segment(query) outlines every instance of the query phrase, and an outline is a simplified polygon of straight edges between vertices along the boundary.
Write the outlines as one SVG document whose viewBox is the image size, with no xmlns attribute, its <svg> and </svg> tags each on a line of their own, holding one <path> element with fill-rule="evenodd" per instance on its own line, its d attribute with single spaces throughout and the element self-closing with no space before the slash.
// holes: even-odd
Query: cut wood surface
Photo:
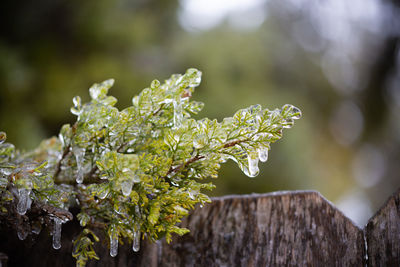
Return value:
<svg viewBox="0 0 400 267">
<path fill-rule="evenodd" d="M 190 233 L 181 237 L 175 236 L 172 243 L 168 244 L 164 241 L 153 243 L 143 241 L 141 251 L 134 253 L 130 245 L 120 245 L 118 256 L 114 258 L 110 257 L 107 239 L 102 235 L 103 242 L 96 243 L 95 248 L 101 259 L 97 261 L 90 261 L 87 266 L 139 266 L 143 267 L 176 266 L 345 266 L 400 266 L 400 191 L 391 196 L 383 207 L 372 217 L 364 230 L 359 228 L 333 205 L 317 192 L 311 191 L 290 191 L 265 194 L 238 195 L 213 198 L 212 203 L 206 205 L 202 208 L 198 207 L 182 222 L 182 226 L 190 229 Z M 51 237 L 46 230 L 33 240 L 30 236 L 24 241 L 18 240 L 16 232 L 0 230 L 0 250 L 2 263 L 8 262 L 8 266 L 74 266 L 74 260 L 71 255 L 72 246 L 71 241 L 80 231 L 79 223 L 75 220 L 63 225 L 62 248 L 58 250 L 51 249 Z"/>
<path fill-rule="evenodd" d="M 317 192 L 279 192 L 270 194 L 222 197 L 213 199 L 212 203 L 202 208 L 197 208 L 181 225 L 192 230 L 189 234 L 174 239 L 173 243 L 168 245 L 163 242 L 160 250 L 159 261 L 159 266 L 364 266 L 365 247 L 362 230 L 356 226 Z"/>
<path fill-rule="evenodd" d="M 368 266 L 400 266 L 400 190 L 399 190 L 389 198 L 385 204 L 369 221 L 366 227 L 366 236 L 368 251 Z"/>
</svg>

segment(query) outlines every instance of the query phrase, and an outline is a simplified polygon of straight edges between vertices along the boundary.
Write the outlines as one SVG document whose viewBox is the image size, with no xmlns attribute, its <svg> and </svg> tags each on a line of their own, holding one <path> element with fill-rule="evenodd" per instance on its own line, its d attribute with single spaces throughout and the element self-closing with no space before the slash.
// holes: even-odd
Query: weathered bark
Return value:
<svg viewBox="0 0 400 267">
<path fill-rule="evenodd" d="M 389 198 L 385 205 L 370 219 L 366 227 L 366 237 L 368 249 L 368 266 L 400 266 L 400 190 Z"/>
<path fill-rule="evenodd" d="M 347 218 L 316 192 L 284 192 L 271 194 L 224 197 L 213 199 L 212 203 L 201 209 L 197 208 L 182 224 L 191 230 L 190 234 L 175 238 L 172 244 L 168 245 L 163 242 L 158 266 L 363 266 L 365 250 L 362 230 L 357 227 Z"/>
<path fill-rule="evenodd" d="M 400 266 L 400 191 L 398 191 L 370 221 L 364 231 L 360 229 L 317 192 L 282 192 L 258 195 L 230 196 L 213 199 L 213 202 L 202 208 L 198 207 L 182 222 L 182 226 L 189 228 L 192 232 L 182 237 L 175 236 L 171 245 L 161 241 L 154 243 L 142 242 L 142 248 L 139 253 L 134 253 L 129 245 L 120 246 L 118 256 L 114 258 L 109 256 L 109 245 L 103 235 L 103 242 L 97 243 L 95 249 L 102 260 L 89 262 L 87 266 L 140 266 L 147 267 L 170 266 L 366 266 Z M 72 246 L 71 239 L 79 233 L 80 229 L 79 223 L 75 220 L 63 225 L 62 248 L 58 251 L 51 248 L 51 238 L 45 230 L 34 240 L 30 237 L 23 241 L 18 240 L 16 232 L 0 230 L 0 251 L 2 264 L 8 259 L 8 266 L 74 266 L 74 260 L 71 255 Z M 368 244 L 368 260 L 366 260 L 366 240 Z"/>
</svg>

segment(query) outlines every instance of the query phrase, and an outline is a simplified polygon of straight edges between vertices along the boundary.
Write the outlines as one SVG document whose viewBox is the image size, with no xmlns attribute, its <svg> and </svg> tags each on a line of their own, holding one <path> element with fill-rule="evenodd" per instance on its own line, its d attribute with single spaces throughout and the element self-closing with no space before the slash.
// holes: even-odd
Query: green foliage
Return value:
<svg viewBox="0 0 400 267">
<path fill-rule="evenodd" d="M 4 143 L 5 133 L 0 133 L 1 207 L 16 205 L 18 213 L 22 215 L 28 211 L 32 203 L 38 205 L 42 203 L 58 209 L 52 210 L 46 206 L 47 216 L 57 225 L 72 219 L 67 210 L 72 206 L 78 206 L 81 212 L 76 216 L 84 230 L 75 240 L 73 254 L 79 266 L 83 266 L 88 259 L 98 259 L 92 245 L 99 240 L 92 230 L 99 228 L 110 238 L 110 255 L 117 256 L 118 242 L 125 239 L 133 244 L 133 249 L 137 252 L 141 237 L 147 236 L 151 241 L 165 237 L 169 243 L 173 233 L 182 235 L 189 231 L 176 225 L 196 204 L 203 205 L 211 199 L 202 190 L 212 190 L 213 184 L 201 181 L 208 177 L 216 178 L 221 164 L 228 159 L 233 159 L 247 176 L 254 177 L 259 173 L 258 160 L 267 161 L 269 144 L 281 139 L 283 128 L 291 128 L 295 119 L 300 118 L 301 112 L 293 106 L 287 105 L 275 110 L 262 109 L 259 104 L 239 111 L 220 122 L 208 119 L 195 120 L 190 116 L 201 111 L 203 103 L 190 100 L 191 95 L 201 80 L 201 72 L 191 68 L 183 75 L 174 75 L 162 84 L 156 80 L 132 100 L 132 106 L 120 111 L 114 106 L 118 100 L 107 94 L 114 81 L 110 80 L 94 85 L 89 89 L 91 101 L 83 104 L 78 96 L 74 98 L 71 112 L 77 116 L 76 124 L 63 126 L 58 137 L 44 141 L 36 150 L 25 154 L 18 153 L 11 144 Z M 53 247 L 58 248 L 59 230 L 53 230 Z M 4 216 L 9 212 L 2 208 Z"/>
</svg>

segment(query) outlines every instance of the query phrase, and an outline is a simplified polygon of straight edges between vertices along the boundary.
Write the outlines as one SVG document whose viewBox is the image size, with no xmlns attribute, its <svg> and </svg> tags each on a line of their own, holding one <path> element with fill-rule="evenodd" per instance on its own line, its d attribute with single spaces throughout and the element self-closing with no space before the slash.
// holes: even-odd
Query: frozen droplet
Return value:
<svg viewBox="0 0 400 267">
<path fill-rule="evenodd" d="M 81 113 L 82 112 L 74 107 L 73 106 L 70 110 L 70 112 L 74 115 L 79 116 Z"/>
<path fill-rule="evenodd" d="M 98 193 L 98 197 L 101 199 L 105 199 L 107 196 L 109 192 L 108 188 L 105 188 L 105 189 L 101 191 Z"/>
<path fill-rule="evenodd" d="M 189 76 L 190 78 L 189 83 L 189 87 L 198 87 L 201 82 L 201 78 L 202 72 L 196 69 L 192 68 L 187 70 L 185 75 Z"/>
<path fill-rule="evenodd" d="M 292 115 L 293 113 L 292 118 L 295 119 L 300 119 L 302 115 L 301 110 L 294 106 L 292 108 Z"/>
<path fill-rule="evenodd" d="M 75 96 L 73 99 L 73 103 L 75 108 L 79 109 L 81 106 L 81 98 L 79 96 Z"/>
<path fill-rule="evenodd" d="M 54 249 L 60 249 L 61 247 L 61 235 L 62 221 L 60 218 L 56 217 L 54 217 L 53 220 L 54 220 L 53 235 L 53 241 L 52 245 Z"/>
<path fill-rule="evenodd" d="M 135 230 L 134 232 L 133 230 L 133 241 L 132 248 L 134 252 L 138 252 L 140 249 L 140 240 L 141 234 L 139 230 Z"/>
<path fill-rule="evenodd" d="M 178 100 L 174 100 L 173 102 L 174 110 L 174 115 L 173 120 L 174 124 L 174 128 L 178 128 L 181 127 L 183 119 L 183 115 L 182 106 L 180 98 Z"/>
<path fill-rule="evenodd" d="M 160 81 L 156 80 L 154 80 L 151 82 L 151 86 L 149 86 L 153 89 L 155 89 L 159 87 L 160 85 Z"/>
<path fill-rule="evenodd" d="M 75 155 L 77 167 L 77 171 L 76 182 L 78 183 L 82 183 L 84 178 L 84 162 L 85 149 L 77 146 L 74 146 L 72 150 L 74 155 Z"/>
<path fill-rule="evenodd" d="M 117 256 L 118 252 L 118 238 L 114 235 L 110 235 L 110 256 L 113 257 Z"/>
<path fill-rule="evenodd" d="M 255 153 L 252 153 L 248 155 L 248 169 L 247 173 L 245 170 L 245 174 L 250 177 L 254 177 L 258 175 L 259 172 L 258 163 L 259 160 L 258 155 L 252 155 Z"/>
<path fill-rule="evenodd" d="M 4 143 L 6 139 L 6 137 L 7 137 L 5 132 L 1 131 L 0 134 L 0 144 Z"/>
<path fill-rule="evenodd" d="M 287 104 L 283 106 L 282 109 L 283 112 L 287 112 L 291 117 L 293 119 L 300 119 L 302 115 L 301 110 L 296 107 L 292 105 L 288 104 Z"/>
<path fill-rule="evenodd" d="M 20 241 L 21 240 L 25 240 L 28 234 L 28 232 L 23 229 L 21 230 L 23 231 L 17 231 L 17 235 Z"/>
<path fill-rule="evenodd" d="M 132 180 L 126 180 L 121 183 L 121 190 L 123 194 L 125 197 L 129 196 L 132 190 L 133 182 Z"/>
<path fill-rule="evenodd" d="M 266 162 L 268 159 L 268 148 L 261 148 L 259 149 L 258 150 L 259 160 L 262 162 Z"/>
<path fill-rule="evenodd" d="M 19 197 L 17 207 L 17 211 L 20 215 L 24 215 L 26 212 L 30 207 L 31 201 L 29 195 L 31 191 L 28 189 L 24 188 L 20 188 L 19 190 L 18 188 L 18 193 Z"/>
</svg>

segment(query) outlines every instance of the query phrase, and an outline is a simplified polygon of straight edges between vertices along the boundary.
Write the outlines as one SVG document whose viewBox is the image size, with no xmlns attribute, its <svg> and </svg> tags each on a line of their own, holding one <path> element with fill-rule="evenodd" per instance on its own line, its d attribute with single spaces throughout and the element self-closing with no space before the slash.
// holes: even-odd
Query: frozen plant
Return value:
<svg viewBox="0 0 400 267">
<path fill-rule="evenodd" d="M 0 131 L 0 215 L 2 220 L 15 216 L 23 216 L 28 225 L 14 225 L 18 233 L 38 234 L 43 226 L 52 229 L 54 249 L 59 249 L 61 245 L 61 226 L 74 218 L 68 210 L 72 205 L 80 210 L 76 217 L 82 228 L 81 233 L 74 238 L 72 255 L 77 259 L 77 266 L 84 266 L 89 259 L 98 259 L 92 245 L 100 240 L 93 231 L 103 230 L 110 246 L 110 255 L 114 257 L 118 254 L 118 245 L 122 239 L 130 241 L 134 252 L 140 250 L 140 239 L 145 237 L 154 241 L 164 237 L 170 243 L 173 232 L 181 236 L 189 231 L 178 224 L 197 203 L 201 206 L 211 199 L 201 191 L 213 189 L 213 184 L 202 182 L 208 177 L 216 178 L 221 164 L 231 158 L 248 177 L 255 177 L 259 172 L 258 163 L 267 161 L 270 144 L 280 139 L 284 128 L 290 128 L 301 115 L 300 110 L 290 104 L 278 109 L 270 110 L 257 105 L 237 111 L 232 117 L 226 118 L 220 122 L 206 118 L 197 121 L 190 116 L 201 111 L 203 103 L 190 100 L 191 96 L 201 80 L 201 71 L 190 69 L 183 75 L 174 75 L 162 84 L 155 80 L 137 96 L 133 97 L 132 106 L 120 110 L 115 107 L 117 99 L 107 94 L 114 81 L 110 80 L 94 85 L 89 89 L 91 101 L 83 104 L 80 97 L 74 97 L 71 112 L 78 117 L 73 125 L 66 124 L 61 129 L 59 136 L 46 140 L 34 151 L 22 154 L 16 150 L 13 145 L 5 142 L 6 134 Z"/>
</svg>

